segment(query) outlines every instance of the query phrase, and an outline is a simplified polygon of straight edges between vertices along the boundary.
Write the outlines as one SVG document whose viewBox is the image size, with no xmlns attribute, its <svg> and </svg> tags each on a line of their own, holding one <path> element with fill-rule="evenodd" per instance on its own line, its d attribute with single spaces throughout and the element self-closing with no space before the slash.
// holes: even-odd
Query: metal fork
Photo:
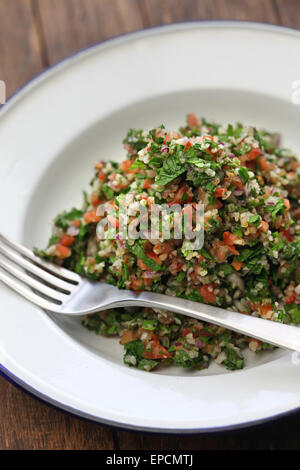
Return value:
<svg viewBox="0 0 300 470">
<path fill-rule="evenodd" d="M 120 290 L 113 286 L 102 282 L 94 282 L 83 278 L 71 271 L 40 259 L 31 250 L 11 241 L 0 234 L 0 280 L 12 289 L 36 305 L 48 311 L 58 314 L 77 316 L 93 313 L 109 309 L 129 306 L 148 307 L 163 309 L 217 325 L 232 330 L 277 346 L 300 352 L 300 328 L 247 315 L 175 297 L 143 291 L 139 292 Z"/>
</svg>

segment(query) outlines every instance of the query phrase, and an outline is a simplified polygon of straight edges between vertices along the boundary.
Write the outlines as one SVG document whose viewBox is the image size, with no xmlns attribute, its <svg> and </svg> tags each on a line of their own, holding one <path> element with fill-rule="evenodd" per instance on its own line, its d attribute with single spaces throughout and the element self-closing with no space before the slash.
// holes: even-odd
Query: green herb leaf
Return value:
<svg viewBox="0 0 300 470">
<path fill-rule="evenodd" d="M 83 215 L 83 211 L 75 208 L 73 208 L 70 212 L 66 212 L 66 211 L 58 215 L 55 220 L 55 225 L 65 231 L 70 226 L 69 222 L 75 220 L 80 219 Z"/>
<path fill-rule="evenodd" d="M 165 161 L 162 167 L 158 171 L 158 175 L 156 176 L 155 183 L 159 186 L 164 186 L 179 176 L 187 170 L 184 164 L 180 162 L 179 158 L 175 156 L 171 155 Z"/>
<path fill-rule="evenodd" d="M 144 350 L 144 345 L 142 341 L 140 340 L 135 340 L 125 344 L 124 347 L 127 353 L 132 355 L 138 358 L 142 358 L 142 357 Z"/>
<path fill-rule="evenodd" d="M 152 270 L 155 271 L 161 271 L 165 270 L 165 266 L 164 265 L 160 266 L 151 258 L 149 258 L 146 254 L 142 245 L 138 242 L 137 241 L 134 245 L 130 246 L 129 245 L 129 250 L 138 258 L 142 260 L 144 264 Z"/>
<path fill-rule="evenodd" d="M 245 167 L 241 167 L 238 171 L 239 174 L 241 178 L 243 185 L 244 185 L 248 182 L 249 178 L 249 175 L 247 169 Z"/>
</svg>

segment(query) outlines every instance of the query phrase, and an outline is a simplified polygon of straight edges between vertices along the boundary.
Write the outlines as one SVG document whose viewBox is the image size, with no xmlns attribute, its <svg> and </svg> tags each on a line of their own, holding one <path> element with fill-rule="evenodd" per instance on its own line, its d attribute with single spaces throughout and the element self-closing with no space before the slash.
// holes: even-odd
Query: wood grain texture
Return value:
<svg viewBox="0 0 300 470">
<path fill-rule="evenodd" d="M 194 436 L 164 437 L 120 431 L 118 433 L 119 448 L 122 450 L 146 449 L 153 450 L 176 450 L 180 451 L 195 450 L 300 450 L 300 445 L 298 431 L 300 423 L 300 414 L 298 413 L 294 416 L 286 417 L 267 424 L 253 427 L 247 430 L 230 431 L 217 434 L 201 436 Z"/>
<path fill-rule="evenodd" d="M 1 399 L 0 414 L 0 450 L 7 449 L 13 450 L 28 449 L 28 450 L 47 449 L 57 450 L 64 449 L 81 449 L 90 450 L 105 449 L 109 450 L 114 448 L 113 432 L 108 428 L 73 417 L 48 406 L 38 401 L 22 391 L 18 389 L 0 377 L 0 395 Z"/>
<path fill-rule="evenodd" d="M 296 28 L 300 28 L 300 7 L 299 0 L 274 0 L 280 19 L 281 24 L 288 27 Z"/>
<path fill-rule="evenodd" d="M 274 6 L 274 0 L 228 0 L 224 1 L 220 0 L 209 0 L 210 7 L 210 11 L 212 18 L 219 19 L 230 19 L 246 21 L 253 21 L 271 23 L 275 24 L 279 22 L 278 12 Z"/>
<path fill-rule="evenodd" d="M 142 15 L 138 5 L 138 0 L 43 0 L 33 0 L 33 5 L 38 6 L 41 23 L 41 29 L 45 42 L 49 64 L 52 64 L 82 48 L 105 39 L 128 32 L 143 28 L 144 24 L 142 19 Z"/>
<path fill-rule="evenodd" d="M 0 79 L 7 81 L 8 94 L 12 92 L 39 71 L 81 48 L 116 35 L 146 27 L 175 22 L 201 19 L 233 19 L 276 23 L 280 22 L 287 26 L 300 27 L 300 0 L 0 0 Z M 118 431 L 78 419 L 56 410 L 36 400 L 0 378 L 0 449 L 121 449 L 125 450 L 144 449 L 158 450 L 221 449 L 300 449 L 298 434 L 300 415 L 284 418 L 261 427 L 209 436 L 187 437 L 163 437 L 125 431 Z"/>
<path fill-rule="evenodd" d="M 43 67 L 40 52 L 40 45 L 33 14 L 31 7 L 31 0 L 0 0 L 0 80 L 4 80 L 6 84 L 7 97 L 27 81 L 34 75 L 40 72 Z"/>
<path fill-rule="evenodd" d="M 277 10 L 274 6 L 273 0 L 149 0 L 140 0 L 145 20 L 148 26 L 152 26 L 182 21 L 221 19 L 229 19 L 278 23 L 279 19 Z"/>
</svg>

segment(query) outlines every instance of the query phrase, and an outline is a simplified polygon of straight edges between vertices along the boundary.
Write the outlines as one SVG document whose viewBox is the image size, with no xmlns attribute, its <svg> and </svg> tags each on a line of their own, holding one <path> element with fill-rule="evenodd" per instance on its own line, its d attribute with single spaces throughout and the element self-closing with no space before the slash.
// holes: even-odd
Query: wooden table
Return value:
<svg viewBox="0 0 300 470">
<path fill-rule="evenodd" d="M 79 49 L 116 35 L 161 24 L 200 19 L 232 19 L 265 22 L 300 28 L 300 0 L 0 0 L 0 79 L 6 82 L 8 96 L 33 76 L 54 63 Z M 299 427 L 300 423 L 300 414 L 280 419 L 273 423 L 251 429 L 197 437 L 164 437 L 117 430 L 81 420 L 54 409 L 34 399 L 0 378 L 0 449 L 100 449 L 111 450 L 154 449 L 158 450 L 221 449 L 300 449 Z"/>
</svg>

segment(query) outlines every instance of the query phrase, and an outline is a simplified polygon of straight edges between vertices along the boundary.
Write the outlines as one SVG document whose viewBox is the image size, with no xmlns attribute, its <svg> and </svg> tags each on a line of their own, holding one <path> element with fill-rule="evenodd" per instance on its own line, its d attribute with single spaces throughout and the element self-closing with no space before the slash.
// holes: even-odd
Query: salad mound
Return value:
<svg viewBox="0 0 300 470">
<path fill-rule="evenodd" d="M 123 143 L 127 153 L 127 159 L 121 163 L 100 161 L 95 164 L 90 194 L 84 193 L 83 207 L 59 214 L 54 221 L 54 229 L 47 248 L 37 254 L 96 281 L 100 280 L 113 284 L 122 289 L 147 290 L 201 302 L 283 323 L 300 324 L 300 163 L 291 151 L 280 147 L 280 135 L 239 124 L 224 126 L 199 119 L 192 113 L 187 116 L 187 124 L 176 131 L 169 132 L 162 126 L 148 131 L 130 129 Z M 162 365 L 174 364 L 185 368 L 206 369 L 212 360 L 232 370 L 241 369 L 244 363 L 243 350 L 246 346 L 255 353 L 274 347 L 219 327 L 158 309 L 121 308 L 84 317 L 82 323 L 88 329 L 107 336 L 120 336 L 125 350 L 124 363 L 148 371 Z M 204 245 L 196 250 L 188 239 L 163 239 L 162 224 L 157 239 L 124 239 L 120 236 L 99 240 L 96 228 L 101 219 L 97 209 L 103 203 L 109 203 L 115 210 L 115 216 L 109 216 L 110 228 L 119 229 L 118 215 L 120 204 L 125 201 L 130 210 L 129 219 L 134 222 L 136 205 L 141 204 L 149 210 L 153 204 L 181 205 L 192 204 L 190 218 L 196 218 L 192 208 L 201 203 L 204 207 Z M 169 216 L 174 229 L 175 219 Z"/>
</svg>

